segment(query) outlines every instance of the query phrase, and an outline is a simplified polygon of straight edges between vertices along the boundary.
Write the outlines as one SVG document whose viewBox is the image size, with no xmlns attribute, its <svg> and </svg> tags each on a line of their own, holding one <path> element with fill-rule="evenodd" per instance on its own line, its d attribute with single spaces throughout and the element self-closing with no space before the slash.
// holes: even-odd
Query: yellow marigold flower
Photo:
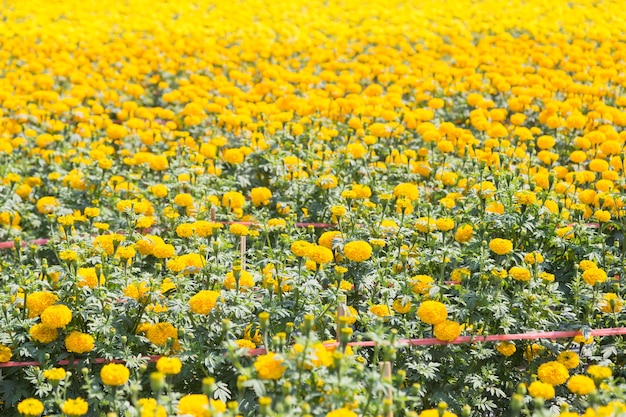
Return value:
<svg viewBox="0 0 626 417">
<path fill-rule="evenodd" d="M 581 260 L 579 264 L 580 269 L 584 271 L 591 269 L 597 268 L 597 267 L 596 263 L 590 260 Z"/>
<path fill-rule="evenodd" d="M 537 252 L 532 252 L 525 255 L 524 260 L 527 264 L 533 265 L 537 263 L 541 263 L 544 261 L 544 257 L 539 253 Z"/>
<path fill-rule="evenodd" d="M 612 375 L 612 369 L 606 366 L 596 365 L 589 365 L 586 372 L 590 375 L 597 381 L 610 378 Z"/>
<path fill-rule="evenodd" d="M 593 215 L 596 220 L 601 223 L 605 223 L 611 220 L 611 215 L 609 211 L 603 210 L 596 210 Z"/>
<path fill-rule="evenodd" d="M 53 329 L 64 328 L 68 324 L 69 324 L 72 318 L 72 313 L 70 309 L 66 306 L 62 304 L 57 305 L 49 306 L 41 313 L 41 321 L 43 325 L 49 328 Z"/>
<path fill-rule="evenodd" d="M 508 357 L 512 355 L 516 352 L 516 345 L 512 342 L 505 341 L 498 343 L 496 346 L 496 350 L 500 353 L 506 357 Z"/>
<path fill-rule="evenodd" d="M 98 279 L 96 269 L 92 267 L 86 268 L 78 268 L 77 273 L 78 277 L 83 278 L 77 282 L 77 287 L 84 287 L 95 288 L 99 284 L 104 286 L 105 279 L 102 274 L 99 281 Z"/>
<path fill-rule="evenodd" d="M 57 339 L 58 335 L 58 332 L 56 328 L 50 328 L 41 323 L 33 325 L 30 329 L 29 333 L 35 341 L 42 343 L 49 343 Z"/>
<path fill-rule="evenodd" d="M 160 242 L 156 242 L 152 250 L 152 254 L 157 258 L 162 259 L 171 258 L 175 253 L 175 249 L 173 245 Z"/>
<path fill-rule="evenodd" d="M 567 350 L 560 353 L 557 358 L 557 361 L 565 366 L 566 368 L 571 369 L 576 368 L 580 364 L 580 360 L 578 354 L 569 350 Z"/>
<path fill-rule="evenodd" d="M 193 313 L 205 315 L 212 311 L 215 306 L 220 295 L 219 291 L 206 290 L 202 290 L 195 295 L 190 298 L 189 303 L 190 308 Z"/>
<path fill-rule="evenodd" d="M 168 340 L 171 339 L 177 342 L 178 336 L 178 331 L 172 324 L 165 322 L 157 323 L 153 325 L 147 330 L 146 335 L 150 342 L 158 346 L 165 346 Z"/>
<path fill-rule="evenodd" d="M 531 273 L 528 269 L 521 267 L 515 266 L 511 268 L 508 270 L 510 276 L 514 279 L 518 281 L 529 281 L 531 277 Z"/>
<path fill-rule="evenodd" d="M 428 324 L 434 325 L 442 322 L 446 320 L 448 314 L 446 306 L 442 303 L 437 301 L 431 300 L 423 301 L 417 310 L 417 314 L 421 321 Z"/>
<path fill-rule="evenodd" d="M 65 345 L 68 352 L 76 353 L 80 354 L 84 353 L 89 352 L 94 349 L 94 344 L 95 340 L 91 335 L 84 333 L 76 331 L 72 331 L 65 339 Z"/>
<path fill-rule="evenodd" d="M 608 277 L 605 271 L 599 268 L 592 268 L 584 271 L 582 275 L 583 280 L 589 285 L 593 286 L 597 283 L 602 283 L 606 281 Z"/>
<path fill-rule="evenodd" d="M 531 205 L 535 203 L 537 198 L 535 193 L 531 191 L 527 190 L 521 190 L 523 191 L 519 191 L 514 194 L 514 198 L 517 203 L 523 205 Z"/>
<path fill-rule="evenodd" d="M 299 240 L 292 243 L 290 248 L 292 253 L 297 256 L 300 257 L 305 257 L 309 249 L 313 244 L 309 242 L 301 240 Z"/>
<path fill-rule="evenodd" d="M 392 194 L 398 198 L 405 198 L 411 201 L 416 201 L 419 197 L 419 191 L 417 185 L 410 183 L 400 183 L 395 187 Z"/>
<path fill-rule="evenodd" d="M 69 399 L 65 400 L 61 406 L 62 412 L 70 417 L 76 417 L 84 415 L 88 412 L 88 403 L 82 398 L 79 397 L 74 399 Z"/>
<path fill-rule="evenodd" d="M 247 339 L 237 339 L 235 342 L 239 348 L 253 349 L 256 348 L 256 344 L 253 342 Z"/>
<path fill-rule="evenodd" d="M 511 252 L 513 248 L 512 242 L 508 239 L 494 238 L 489 243 L 489 248 L 495 253 L 499 255 L 503 255 L 507 254 Z"/>
<path fill-rule="evenodd" d="M 440 231 L 447 231 L 451 230 L 455 227 L 455 223 L 453 219 L 449 218 L 440 218 L 435 221 L 436 228 Z"/>
<path fill-rule="evenodd" d="M 260 206 L 264 206 L 269 204 L 272 197 L 272 193 L 270 189 L 265 187 L 258 187 L 252 189 L 250 195 L 251 200 L 254 206 L 258 207 Z"/>
<path fill-rule="evenodd" d="M 226 410 L 226 404 L 220 400 L 209 399 L 206 395 L 200 394 L 190 394 L 182 397 L 178 404 L 178 415 L 190 415 L 194 417 L 208 417 L 212 415 L 214 411 L 220 413 L 224 413 Z"/>
<path fill-rule="evenodd" d="M 61 250 L 59 254 L 59 258 L 64 261 L 70 262 L 75 261 L 78 259 L 78 255 L 76 251 L 68 249 L 66 250 Z"/>
<path fill-rule="evenodd" d="M 414 226 L 419 232 L 424 233 L 428 233 L 434 231 L 436 227 L 435 221 L 433 218 L 427 217 L 421 217 L 419 218 L 418 218 Z"/>
<path fill-rule="evenodd" d="M 334 241 L 337 240 L 341 239 L 341 232 L 339 231 L 329 231 L 322 233 L 322 234 L 318 240 L 318 244 L 329 249 L 332 249 Z"/>
<path fill-rule="evenodd" d="M 100 376 L 104 384 L 110 386 L 119 386 L 125 384 L 128 380 L 130 375 L 130 371 L 125 365 L 121 364 L 114 363 L 110 363 L 103 366 L 100 372 Z"/>
<path fill-rule="evenodd" d="M 66 375 L 66 371 L 62 368 L 52 368 L 47 370 L 43 371 L 43 376 L 49 381 L 55 381 L 57 382 L 62 380 L 65 379 Z"/>
<path fill-rule="evenodd" d="M 539 274 L 539 278 L 544 281 L 549 282 L 553 282 L 555 278 L 554 274 L 552 274 L 544 271 Z"/>
<path fill-rule="evenodd" d="M 264 380 L 276 380 L 282 378 L 287 366 L 283 365 L 284 359 L 280 356 L 273 352 L 266 353 L 268 354 L 258 356 L 254 364 L 258 377 Z"/>
<path fill-rule="evenodd" d="M 464 225 L 459 226 L 455 234 L 455 240 L 460 243 L 465 243 L 470 241 L 473 235 L 473 228 L 471 225 L 467 224 L 462 224 Z"/>
<path fill-rule="evenodd" d="M 306 255 L 307 258 L 312 261 L 319 265 L 325 264 L 331 262 L 334 258 L 333 252 L 326 247 L 318 245 L 312 245 L 309 249 Z"/>
<path fill-rule="evenodd" d="M 624 301 L 615 293 L 603 293 L 602 297 L 599 301 L 599 307 L 602 312 L 609 313 L 616 313 L 622 311 Z"/>
<path fill-rule="evenodd" d="M 178 237 L 180 237 L 184 238 L 191 237 L 194 233 L 194 228 L 193 224 L 189 223 L 182 223 L 176 227 L 176 233 Z"/>
<path fill-rule="evenodd" d="M 427 294 L 432 286 L 434 280 L 431 276 L 427 275 L 418 275 L 411 277 L 409 283 L 413 292 L 423 295 Z"/>
<path fill-rule="evenodd" d="M 234 224 L 231 224 L 229 229 L 230 233 L 236 236 L 246 236 L 248 235 L 250 231 L 248 227 L 242 224 L 236 223 L 232 223 Z"/>
<path fill-rule="evenodd" d="M 168 161 L 167 156 L 163 155 L 153 155 L 149 162 L 150 169 L 156 171 L 162 171 L 168 169 L 169 165 Z"/>
<path fill-rule="evenodd" d="M 454 321 L 448 320 L 443 321 L 435 324 L 434 327 L 434 333 L 435 337 L 439 340 L 450 342 L 454 341 L 461 333 L 461 328 L 460 324 Z"/>
<path fill-rule="evenodd" d="M 250 288 L 254 286 L 254 276 L 246 270 L 240 270 L 239 273 L 239 287 L 243 289 Z M 233 290 L 236 289 L 236 281 L 235 276 L 233 271 L 226 273 L 224 281 L 224 287 L 229 290 Z"/>
<path fill-rule="evenodd" d="M 125 288 L 124 293 L 125 296 L 129 297 L 141 302 L 145 301 L 147 295 L 150 291 L 148 284 L 144 282 L 138 283 L 131 283 Z"/>
<path fill-rule="evenodd" d="M 60 206 L 59 201 L 54 197 L 50 196 L 46 196 L 39 199 L 36 204 L 37 210 L 42 214 L 49 214 L 53 212 L 55 208 Z"/>
<path fill-rule="evenodd" d="M 539 366 L 537 373 L 538 377 L 541 382 L 547 383 L 554 386 L 560 385 L 566 382 L 569 377 L 568 369 L 562 364 L 556 361 L 550 361 Z"/>
<path fill-rule="evenodd" d="M 134 258 L 134 257 L 136 253 L 135 249 L 133 245 L 130 245 L 126 246 L 118 246 L 118 247 L 115 253 L 115 258 L 123 259 L 126 260 Z"/>
<path fill-rule="evenodd" d="M 583 375 L 573 375 L 567 383 L 567 387 L 569 391 L 575 394 L 580 395 L 586 395 L 591 393 L 595 391 L 596 387 L 593 379 L 587 376 Z"/>
<path fill-rule="evenodd" d="M 237 165 L 243 163 L 245 156 L 243 152 L 237 148 L 231 148 L 229 149 L 225 149 L 221 158 L 226 162 L 230 164 Z"/>
<path fill-rule="evenodd" d="M 379 317 L 382 317 L 393 316 L 393 312 L 389 309 L 387 305 L 381 304 L 377 304 L 369 307 L 369 311 Z"/>
<path fill-rule="evenodd" d="M 349 409 L 344 407 L 339 409 L 333 410 L 329 412 L 324 416 L 326 417 L 358 417 L 357 413 Z"/>
<path fill-rule="evenodd" d="M 0 345 L 0 363 L 4 363 L 9 361 L 10 360 L 12 356 L 12 352 L 10 348 L 4 345 Z"/>
<path fill-rule="evenodd" d="M 410 301 L 401 299 L 402 298 L 399 298 L 393 301 L 392 307 L 397 313 L 401 314 L 405 314 L 409 312 L 412 306 L 412 304 Z"/>
<path fill-rule="evenodd" d="M 168 375 L 175 375 L 181 372 L 182 366 L 180 359 L 173 357 L 162 357 L 157 360 L 156 366 L 157 370 L 163 374 Z"/>
<path fill-rule="evenodd" d="M 25 417 L 36 417 L 43 413 L 44 409 L 44 406 L 42 402 L 34 398 L 28 398 L 18 402 L 17 409 L 20 414 Z"/>
<path fill-rule="evenodd" d="M 276 218 L 272 218 L 268 220 L 266 224 L 268 228 L 273 229 L 284 229 L 287 225 L 286 221 L 284 219 Z"/>
<path fill-rule="evenodd" d="M 338 180 L 336 176 L 332 174 L 327 174 L 319 177 L 316 182 L 316 185 L 325 190 L 331 189 L 337 187 L 338 183 Z"/>
<path fill-rule="evenodd" d="M 138 400 L 139 407 L 141 411 L 140 417 L 167 417 L 167 413 L 164 407 L 158 404 L 156 399 L 152 398 L 143 398 Z"/>
<path fill-rule="evenodd" d="M 539 398 L 547 400 L 554 398 L 555 394 L 555 390 L 553 385 L 539 381 L 533 381 L 528 387 L 528 393 L 534 398 Z"/>
<path fill-rule="evenodd" d="M 188 207 L 193 205 L 193 198 L 190 194 L 186 193 L 180 193 L 182 194 L 177 194 L 174 198 L 174 203 L 179 206 L 184 207 Z"/>
<path fill-rule="evenodd" d="M 543 150 L 548 149 L 550 149 L 555 146 L 556 142 L 554 138 L 554 137 L 548 135 L 544 135 L 537 138 L 537 146 L 538 148 Z"/>
<path fill-rule="evenodd" d="M 48 307 L 54 304 L 58 300 L 58 296 L 56 294 L 49 292 L 43 291 L 41 292 L 36 292 L 27 295 L 26 300 L 26 307 L 29 311 L 28 317 L 33 318 L 38 316 Z"/>
<path fill-rule="evenodd" d="M 353 241 L 348 243 L 344 247 L 343 252 L 346 258 L 354 262 L 362 262 L 371 258 L 372 253 L 373 249 L 370 244 L 364 241 Z"/>
</svg>

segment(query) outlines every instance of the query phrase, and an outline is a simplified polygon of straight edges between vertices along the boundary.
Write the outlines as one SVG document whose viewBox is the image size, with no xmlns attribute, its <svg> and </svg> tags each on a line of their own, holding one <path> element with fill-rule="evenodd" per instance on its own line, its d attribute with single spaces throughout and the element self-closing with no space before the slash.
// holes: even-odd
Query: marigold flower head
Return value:
<svg viewBox="0 0 626 417">
<path fill-rule="evenodd" d="M 264 206 L 269 204 L 272 197 L 272 192 L 269 188 L 265 187 L 258 187 L 252 189 L 250 195 L 251 200 L 254 206 L 258 207 L 260 206 Z"/>
<path fill-rule="evenodd" d="M 34 398 L 28 398 L 18 402 L 17 409 L 20 414 L 25 417 L 36 417 L 40 415 L 44 410 L 44 406 L 42 402 Z"/>
<path fill-rule="evenodd" d="M 179 401 L 178 406 L 178 415 L 190 415 L 194 417 L 210 417 L 213 413 L 213 411 L 220 413 L 224 413 L 226 410 L 226 404 L 220 400 L 209 399 L 206 395 L 200 394 L 191 394 L 183 396 Z"/>
<path fill-rule="evenodd" d="M 511 356 L 512 355 L 516 352 L 516 345 L 512 342 L 505 341 L 498 343 L 496 346 L 496 350 L 503 355 L 507 357 Z"/>
<path fill-rule="evenodd" d="M 12 352 L 10 348 L 4 345 L 0 345 L 0 363 L 4 363 L 8 362 L 11 358 L 12 356 Z"/>
<path fill-rule="evenodd" d="M 156 365 L 157 370 L 162 373 L 166 375 L 175 375 L 181 372 L 182 366 L 180 359 L 173 357 L 165 357 L 165 356 L 158 359 Z"/>
<path fill-rule="evenodd" d="M 245 225 L 237 223 L 232 223 L 234 224 L 231 224 L 229 229 L 230 233 L 236 236 L 246 236 L 250 233 L 250 229 Z"/>
<path fill-rule="evenodd" d="M 610 367 L 599 365 L 589 365 L 586 372 L 590 375 L 597 381 L 610 378 L 612 375 L 612 371 Z"/>
<path fill-rule="evenodd" d="M 26 300 L 26 307 L 29 311 L 28 317 L 31 318 L 39 316 L 46 308 L 54 304 L 58 300 L 58 296 L 53 293 L 45 291 L 35 292 L 27 295 Z"/>
<path fill-rule="evenodd" d="M 254 364 L 258 377 L 264 380 L 276 380 L 282 378 L 287 366 L 283 365 L 284 359 L 280 356 L 273 352 L 266 353 L 268 354 L 258 356 Z"/>
<path fill-rule="evenodd" d="M 244 270 L 238 271 L 239 277 L 239 288 L 250 288 L 254 286 L 254 276 L 249 272 Z M 236 282 L 235 273 L 232 271 L 226 274 L 224 281 L 224 287 L 229 290 L 235 290 L 237 284 Z"/>
<path fill-rule="evenodd" d="M 61 408 L 62 412 L 70 417 L 76 417 L 84 415 L 88 412 L 88 403 L 82 398 L 79 397 L 74 399 L 68 399 L 61 404 Z"/>
<path fill-rule="evenodd" d="M 509 253 L 513 250 L 513 245 L 511 241 L 507 239 L 496 238 L 489 241 L 489 247 L 492 251 L 498 255 L 504 255 Z"/>
<path fill-rule="evenodd" d="M 461 332 L 461 328 L 460 324 L 454 321 L 449 320 L 445 320 L 434 325 L 434 334 L 437 339 L 442 341 L 451 342 L 455 340 L 459 336 Z"/>
<path fill-rule="evenodd" d="M 297 256 L 300 257 L 305 257 L 309 249 L 312 245 L 311 243 L 303 240 L 299 240 L 292 243 L 290 248 L 292 253 Z"/>
<path fill-rule="evenodd" d="M 566 382 L 569 377 L 569 373 L 566 367 L 562 364 L 556 361 L 550 361 L 539 366 L 537 373 L 538 377 L 541 382 L 547 383 L 554 386 L 560 385 Z"/>
<path fill-rule="evenodd" d="M 605 271 L 599 268 L 592 268 L 584 271 L 582 275 L 583 280 L 589 285 L 593 286 L 597 283 L 602 283 L 606 281 L 608 277 Z"/>
<path fill-rule="evenodd" d="M 509 274 L 514 280 L 521 281 L 529 281 L 531 277 L 530 271 L 527 269 L 522 267 L 516 266 L 509 268 Z"/>
<path fill-rule="evenodd" d="M 52 381 L 60 381 L 64 379 L 66 375 L 66 373 L 65 369 L 61 368 L 52 368 L 47 370 L 43 371 L 43 375 L 47 380 Z"/>
<path fill-rule="evenodd" d="M 437 301 L 431 300 L 423 301 L 417 310 L 417 314 L 420 320 L 428 324 L 435 325 L 442 322 L 446 320 L 448 314 L 446 306 L 442 303 Z"/>
<path fill-rule="evenodd" d="M 178 336 L 178 331 L 171 323 L 165 322 L 153 324 L 147 331 L 146 336 L 150 341 L 150 342 L 158 346 L 165 346 L 168 340 L 171 339 L 177 342 Z"/>
<path fill-rule="evenodd" d="M 345 257 L 351 261 L 356 262 L 362 262 L 371 258 L 372 253 L 373 249 L 370 244 L 364 241 L 353 241 L 346 244 L 343 251 Z"/>
<path fill-rule="evenodd" d="M 128 380 L 130 375 L 130 371 L 125 365 L 116 363 L 111 363 L 103 366 L 100 372 L 101 379 L 104 384 L 110 386 L 119 386 L 125 384 Z"/>
<path fill-rule="evenodd" d="M 211 312 L 216 305 L 220 294 L 218 291 L 206 290 L 202 290 L 190 298 L 189 303 L 190 308 L 193 313 L 205 315 Z"/>
<path fill-rule="evenodd" d="M 398 198 L 405 198 L 411 201 L 416 201 L 419 197 L 419 191 L 417 185 L 410 183 L 401 183 L 395 186 L 392 194 Z"/>
<path fill-rule="evenodd" d="M 566 368 L 571 369 L 576 368 L 580 363 L 579 357 L 577 353 L 569 350 L 565 350 L 558 355 L 557 360 L 559 363 L 563 364 Z"/>
<path fill-rule="evenodd" d="M 528 387 L 528 393 L 534 398 L 540 398 L 546 400 L 552 399 L 555 395 L 555 390 L 553 385 L 539 381 L 533 381 Z"/>
<path fill-rule="evenodd" d="M 316 245 L 312 245 L 307 252 L 306 257 L 310 260 L 314 262 L 319 265 L 325 264 L 330 262 L 334 259 L 333 251 L 324 246 Z"/>
<path fill-rule="evenodd" d="M 29 333 L 34 340 L 41 343 L 49 343 L 57 339 L 58 335 L 58 332 L 56 328 L 50 328 L 40 323 L 34 325 L 30 328 Z"/>
<path fill-rule="evenodd" d="M 593 379 L 587 376 L 583 375 L 573 375 L 567 383 L 567 387 L 569 391 L 575 394 L 580 395 L 586 395 L 591 393 L 595 391 L 596 387 Z"/>
<path fill-rule="evenodd" d="M 343 407 L 343 408 L 338 409 L 330 411 L 331 412 L 326 413 L 325 417 L 358 417 L 357 413 L 347 408 Z"/>
<path fill-rule="evenodd" d="M 391 316 L 393 315 L 393 311 L 391 311 L 387 305 L 381 304 L 376 304 L 369 307 L 369 311 L 375 315 L 379 317 L 386 317 Z"/>
<path fill-rule="evenodd" d="M 402 298 L 395 299 L 392 305 L 393 310 L 400 314 L 405 314 L 409 312 L 412 306 L 412 304 L 410 301 L 401 299 Z"/>
<path fill-rule="evenodd" d="M 73 331 L 65 338 L 65 344 L 67 351 L 80 354 L 84 353 L 89 352 L 94 349 L 94 344 L 95 340 L 90 334 L 82 333 L 77 331 Z"/>
<path fill-rule="evenodd" d="M 47 307 L 41 314 L 41 321 L 43 325 L 49 328 L 53 329 L 64 328 L 68 324 L 69 324 L 72 318 L 72 313 L 70 309 L 66 306 L 62 304 L 58 304 L 51 306 Z"/>
</svg>

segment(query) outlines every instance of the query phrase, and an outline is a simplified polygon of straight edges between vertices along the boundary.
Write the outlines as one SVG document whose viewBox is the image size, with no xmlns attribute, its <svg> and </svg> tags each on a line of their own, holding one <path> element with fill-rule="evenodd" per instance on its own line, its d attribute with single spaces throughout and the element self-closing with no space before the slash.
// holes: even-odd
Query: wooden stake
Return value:
<svg viewBox="0 0 626 417">
<path fill-rule="evenodd" d="M 380 363 L 380 371 L 384 380 L 391 382 L 392 378 L 392 367 L 390 361 L 385 361 Z M 393 399 L 392 388 L 389 388 L 386 398 L 390 403 L 391 410 L 389 412 L 386 417 L 393 417 Z"/>
<path fill-rule="evenodd" d="M 241 263 L 241 267 L 242 271 L 246 271 L 246 236 L 241 235 L 240 238 L 240 247 Z"/>
<path fill-rule="evenodd" d="M 215 206 L 211 206 L 210 213 L 210 218 L 212 222 L 216 222 L 216 214 L 217 210 Z"/>
</svg>

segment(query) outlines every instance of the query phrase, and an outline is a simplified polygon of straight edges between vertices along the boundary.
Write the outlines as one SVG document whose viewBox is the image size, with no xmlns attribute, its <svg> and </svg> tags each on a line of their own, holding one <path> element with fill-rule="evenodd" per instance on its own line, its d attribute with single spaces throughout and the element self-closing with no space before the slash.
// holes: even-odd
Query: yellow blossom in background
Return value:
<svg viewBox="0 0 626 417">
<path fill-rule="evenodd" d="M 254 367 L 256 370 L 259 378 L 265 380 L 276 380 L 281 378 L 287 368 L 283 365 L 284 359 L 280 356 L 273 352 L 270 352 L 266 354 L 258 356 L 254 363 Z"/>
</svg>

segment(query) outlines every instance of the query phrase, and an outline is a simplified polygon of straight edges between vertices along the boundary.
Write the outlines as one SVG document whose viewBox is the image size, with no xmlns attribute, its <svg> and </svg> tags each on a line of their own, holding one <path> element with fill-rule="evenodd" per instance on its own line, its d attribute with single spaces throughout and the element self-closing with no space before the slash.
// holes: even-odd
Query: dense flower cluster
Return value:
<svg viewBox="0 0 626 417">
<path fill-rule="evenodd" d="M 0 11 L 0 249 L 0 360 L 3 370 L 0 403 L 11 414 L 36 415 L 231 416 L 363 416 L 396 415 L 447 416 L 570 415 L 608 415 L 623 409 L 625 340 L 620 336 L 597 336 L 596 330 L 625 327 L 626 215 L 626 13 L 621 0 L 559 0 L 463 1 L 341 0 L 151 1 L 5 0 Z M 565 330 L 579 333 L 576 337 L 486 341 L 482 337 Z"/>
</svg>

